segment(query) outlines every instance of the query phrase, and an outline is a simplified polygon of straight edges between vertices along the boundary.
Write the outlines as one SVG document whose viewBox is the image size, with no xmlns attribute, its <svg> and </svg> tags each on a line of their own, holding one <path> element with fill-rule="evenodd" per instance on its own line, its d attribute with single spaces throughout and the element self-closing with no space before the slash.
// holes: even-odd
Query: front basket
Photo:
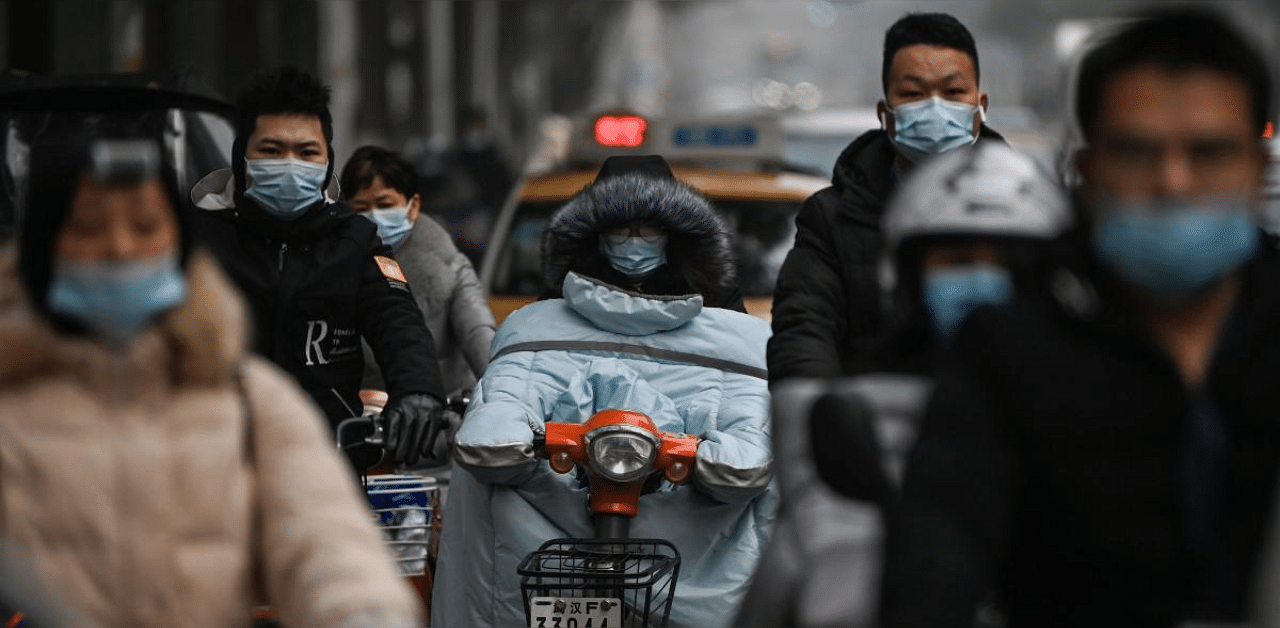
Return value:
<svg viewBox="0 0 1280 628">
<path fill-rule="evenodd" d="M 622 626 L 665 626 L 668 621 L 680 564 L 679 553 L 670 542 L 658 539 L 558 539 L 547 542 L 526 557 L 518 567 L 527 620 L 531 620 L 531 603 L 534 598 L 544 597 L 563 598 L 617 598 L 622 606 Z"/>
</svg>

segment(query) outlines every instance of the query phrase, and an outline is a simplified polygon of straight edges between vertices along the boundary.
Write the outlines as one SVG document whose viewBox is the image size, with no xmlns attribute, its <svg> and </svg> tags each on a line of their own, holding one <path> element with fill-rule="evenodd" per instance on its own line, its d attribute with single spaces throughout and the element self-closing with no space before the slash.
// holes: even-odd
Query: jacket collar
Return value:
<svg viewBox="0 0 1280 628">
<path fill-rule="evenodd" d="M 702 312 L 703 302 L 701 295 L 666 296 L 642 294 L 625 290 L 569 271 L 564 281 L 563 295 L 569 307 L 603 330 L 624 335 L 639 336 L 677 329 Z"/>
<path fill-rule="evenodd" d="M 250 199 L 236 193 L 234 180 L 231 169 L 225 168 L 210 173 L 197 182 L 190 192 L 190 199 L 197 208 L 213 211 L 229 210 L 228 214 L 237 221 L 248 225 L 253 231 L 277 240 L 311 239 L 330 228 L 332 219 L 350 211 L 340 200 L 340 188 L 336 176 L 331 176 L 324 192 L 323 203 L 318 203 L 297 219 L 286 222 L 271 218 Z"/>
<path fill-rule="evenodd" d="M 195 206 L 201 209 L 212 210 L 218 210 L 235 208 L 236 191 L 231 169 L 223 168 L 209 173 L 200 179 L 193 187 L 190 193 L 190 199 Z M 340 199 L 341 191 L 336 175 L 331 175 L 329 181 L 324 190 L 324 198 L 326 203 L 335 203 Z"/>
</svg>

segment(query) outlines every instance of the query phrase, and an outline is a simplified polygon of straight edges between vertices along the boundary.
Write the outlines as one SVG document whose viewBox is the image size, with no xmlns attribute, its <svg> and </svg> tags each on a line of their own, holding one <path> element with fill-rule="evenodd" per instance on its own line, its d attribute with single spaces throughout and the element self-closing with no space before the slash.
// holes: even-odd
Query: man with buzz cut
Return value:
<svg viewBox="0 0 1280 628">
<path fill-rule="evenodd" d="M 1244 620 L 1265 531 L 1272 516 L 1280 450 L 1280 297 L 1277 255 L 1262 246 L 1259 194 L 1269 156 L 1262 136 L 1272 104 L 1271 72 L 1255 48 L 1225 19 L 1211 10 L 1182 6 L 1144 15 L 1111 34 L 1082 57 L 1073 111 L 1086 144 L 1075 157 L 1082 184 L 1074 195 L 1084 227 L 1074 249 L 1048 277 L 1049 299 L 975 310 L 960 327 L 942 364 L 889 528 L 883 624 L 899 628 L 972 626 L 977 605 L 992 592 L 1010 626 L 1051 627 L 1235 625 Z"/>
<path fill-rule="evenodd" d="M 363 371 L 362 336 L 368 341 L 384 374 L 389 399 L 382 414 L 386 420 L 386 446 L 397 464 L 409 466 L 441 462 L 449 442 L 442 432 L 442 382 L 430 334 L 390 248 L 379 239 L 376 226 L 339 201 L 333 172 L 332 119 L 328 108 L 329 88 L 301 69 L 281 68 L 256 73 L 238 98 L 231 170 L 215 171 L 197 183 L 190 196 L 200 211 L 202 237 L 249 302 L 255 334 L 255 349 L 293 375 L 328 417 L 330 434 L 340 421 L 363 413 L 359 393 Z"/>
<path fill-rule="evenodd" d="M 914 13 L 899 19 L 885 34 L 882 64 L 883 98 L 876 107 L 883 127 L 858 136 L 840 155 L 834 168 L 832 185 L 808 198 L 796 219 L 797 238 L 780 271 L 773 300 L 773 335 L 768 344 L 768 361 L 771 383 L 790 377 L 834 377 L 868 369 L 867 355 L 884 328 L 877 268 L 884 248 L 881 221 L 888 198 L 916 164 L 936 154 L 988 138 L 1001 139 L 984 124 L 988 98 L 979 88 L 978 54 L 972 35 L 956 18 L 943 13 Z"/>
</svg>

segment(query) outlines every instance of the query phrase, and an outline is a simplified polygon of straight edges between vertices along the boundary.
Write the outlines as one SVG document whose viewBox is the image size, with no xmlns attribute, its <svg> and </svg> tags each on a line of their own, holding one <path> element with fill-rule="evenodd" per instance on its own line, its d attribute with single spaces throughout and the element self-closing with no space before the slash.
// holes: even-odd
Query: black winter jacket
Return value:
<svg viewBox="0 0 1280 628">
<path fill-rule="evenodd" d="M 1227 321 L 1201 391 L 1188 391 L 1172 359 L 1124 307 L 1104 278 L 1079 282 L 1080 274 L 1059 274 L 1052 280 L 1054 299 L 975 311 L 959 330 L 952 355 L 942 361 L 936 388 L 908 466 L 903 496 L 892 522 L 886 568 L 884 612 L 887 626 L 971 626 L 976 603 L 993 589 L 1006 608 L 1010 626 L 1170 626 L 1185 618 L 1236 622 L 1243 617 L 1251 577 L 1271 509 L 1280 450 L 1280 386 L 1280 294 L 1274 289 L 1280 265 L 1270 256 L 1246 267 L 1241 296 Z M 1216 408 L 1225 432 L 1220 474 L 1205 464 L 1190 464 L 1185 445 L 1206 440 L 1186 433 L 1194 402 L 1207 399 Z M 1194 498 L 1199 483 L 1215 486 L 1215 499 Z M 1195 521 L 1211 521 L 1211 535 L 1193 535 Z"/>
<path fill-rule="evenodd" d="M 773 300 L 772 334 L 767 353 L 771 383 L 789 377 L 830 377 L 867 371 L 871 365 L 865 359 L 885 327 L 877 269 L 883 250 L 881 220 L 886 204 L 896 187 L 893 163 L 897 154 L 884 130 L 872 130 L 855 139 L 839 156 L 833 171 L 833 184 L 808 198 L 797 215 L 795 244 L 781 267 Z M 1004 141 L 998 134 L 983 125 L 980 138 Z"/>
<path fill-rule="evenodd" d="M 390 251 L 378 237 L 374 223 L 353 213 L 343 202 L 319 203 L 295 221 L 283 222 L 270 218 L 249 199 L 238 197 L 233 208 L 199 212 L 201 237 L 248 300 L 255 329 L 255 350 L 291 373 L 324 411 L 332 425 L 361 411 L 359 394 L 364 366 L 360 337 L 367 339 L 386 377 L 386 389 L 392 400 L 409 393 L 428 393 L 442 398 L 442 378 L 434 356 L 433 339 Z"/>
</svg>

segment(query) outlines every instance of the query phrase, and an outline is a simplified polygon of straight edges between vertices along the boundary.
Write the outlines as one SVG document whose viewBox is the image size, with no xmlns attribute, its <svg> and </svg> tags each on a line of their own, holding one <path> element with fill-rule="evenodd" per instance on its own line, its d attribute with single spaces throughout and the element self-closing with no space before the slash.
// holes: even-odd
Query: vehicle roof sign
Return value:
<svg viewBox="0 0 1280 628">
<path fill-rule="evenodd" d="M 601 160 L 608 156 L 628 154 L 658 154 L 671 161 L 707 159 L 750 159 L 760 161 L 781 161 L 783 142 L 781 126 L 776 119 L 764 117 L 745 117 L 702 120 L 678 120 L 646 119 L 636 115 L 605 114 L 575 125 L 569 151 L 571 159 Z"/>
</svg>

